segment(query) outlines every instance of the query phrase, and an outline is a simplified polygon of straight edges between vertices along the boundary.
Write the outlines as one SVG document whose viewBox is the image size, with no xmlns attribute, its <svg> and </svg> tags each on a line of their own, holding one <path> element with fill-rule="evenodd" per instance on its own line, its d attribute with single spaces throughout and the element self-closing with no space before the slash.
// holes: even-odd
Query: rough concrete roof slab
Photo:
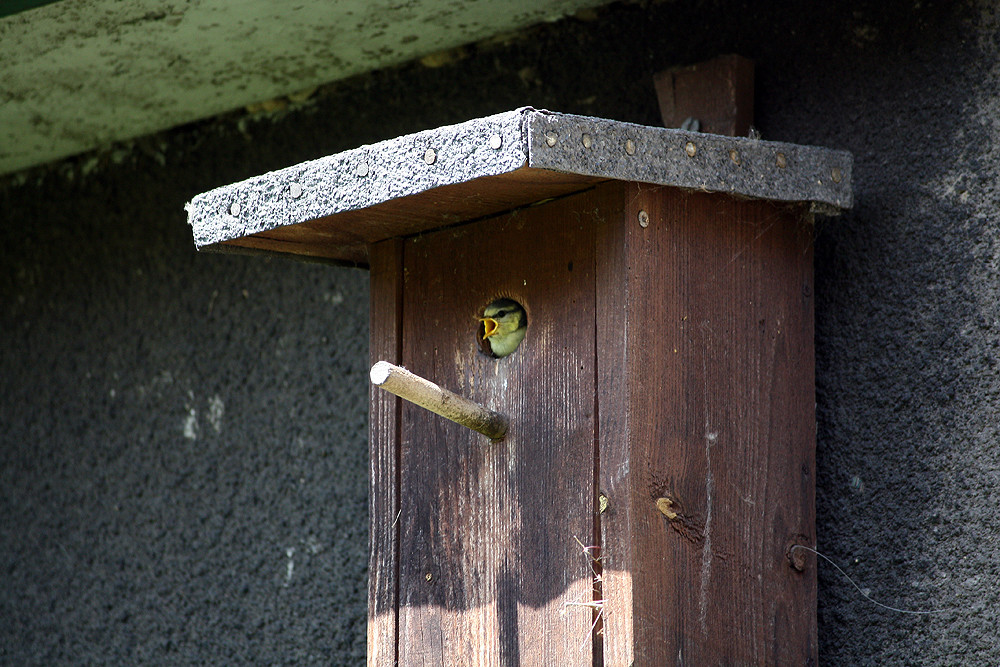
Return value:
<svg viewBox="0 0 1000 667">
<path fill-rule="evenodd" d="M 601 180 L 625 180 L 787 202 L 806 202 L 834 209 L 851 207 L 852 156 L 847 152 L 775 142 L 703 134 L 525 108 L 400 137 L 279 170 L 198 195 L 186 206 L 198 248 L 227 245 L 246 249 L 297 254 L 357 264 L 366 264 L 368 244 L 496 213 L 584 189 Z"/>
</svg>

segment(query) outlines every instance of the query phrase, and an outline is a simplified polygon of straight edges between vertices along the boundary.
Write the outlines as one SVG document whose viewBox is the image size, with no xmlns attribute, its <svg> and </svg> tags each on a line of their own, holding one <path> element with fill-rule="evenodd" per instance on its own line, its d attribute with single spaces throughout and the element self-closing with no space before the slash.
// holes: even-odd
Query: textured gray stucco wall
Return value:
<svg viewBox="0 0 1000 667">
<path fill-rule="evenodd" d="M 4 582 L 0 596 L 0 664 L 257 664 L 349 664 L 363 658 L 366 520 L 366 275 L 359 271 L 328 271 L 322 266 L 196 255 L 177 209 L 176 185 L 132 172 L 101 194 L 61 182 L 32 191 L 33 204 L 5 202 L 19 217 L 4 220 L 4 267 L 13 269 L 17 288 L 4 287 L 0 469 L 0 563 Z"/>
<path fill-rule="evenodd" d="M 443 68 L 401 67 L 332 86 L 300 109 L 261 122 L 230 116 L 144 140 L 129 149 L 67 163 L 0 186 L 0 517 L 0 661 L 9 664 L 166 664 L 219 663 L 358 664 L 364 652 L 366 537 L 366 275 L 363 271 L 248 257 L 195 255 L 182 206 L 192 195 L 218 185 L 374 140 L 526 105 L 655 125 L 658 113 L 649 77 L 658 69 L 734 51 L 757 60 L 757 123 L 766 138 L 849 149 L 855 154 L 855 210 L 819 223 L 816 262 L 819 546 L 876 599 L 891 606 L 944 613 L 912 616 L 874 606 L 830 567 L 820 562 L 819 637 L 823 664 L 1000 665 L 1000 515 L 1000 432 L 1000 227 L 996 176 L 1000 162 L 1000 20 L 989 4 L 897 1 L 803 8 L 800 3 L 703 2 L 613 6 L 592 20 L 570 19 L 542 27 L 526 38 L 468 48 L 465 57 Z"/>
</svg>

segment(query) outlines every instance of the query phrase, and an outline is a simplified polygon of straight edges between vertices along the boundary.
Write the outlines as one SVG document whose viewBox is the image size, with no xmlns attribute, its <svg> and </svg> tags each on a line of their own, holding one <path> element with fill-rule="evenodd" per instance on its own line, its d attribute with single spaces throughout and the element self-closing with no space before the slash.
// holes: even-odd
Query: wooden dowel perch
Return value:
<svg viewBox="0 0 1000 667">
<path fill-rule="evenodd" d="M 508 421 L 506 417 L 450 391 L 405 369 L 380 360 L 371 368 L 370 377 L 373 384 L 419 406 L 495 440 L 504 437 L 508 427 Z"/>
</svg>

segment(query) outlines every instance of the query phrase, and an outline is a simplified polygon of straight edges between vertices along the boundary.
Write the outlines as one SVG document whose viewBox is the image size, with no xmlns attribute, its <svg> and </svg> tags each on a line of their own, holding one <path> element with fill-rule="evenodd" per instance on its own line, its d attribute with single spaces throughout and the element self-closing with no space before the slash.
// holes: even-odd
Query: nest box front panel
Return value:
<svg viewBox="0 0 1000 667">
<path fill-rule="evenodd" d="M 509 435 L 497 443 L 406 402 L 392 412 L 380 397 L 372 405 L 381 443 L 373 442 L 373 465 L 398 464 L 398 502 L 391 482 L 373 487 L 373 539 L 386 551 L 373 554 L 373 591 L 398 576 L 398 610 L 399 664 L 469 664 L 503 663 L 581 664 L 593 653 L 611 664 L 668 664 L 679 654 L 697 664 L 808 662 L 816 654 L 815 570 L 789 556 L 791 544 L 814 544 L 814 412 L 812 350 L 812 229 L 805 207 L 611 181 L 592 190 L 503 216 L 397 242 L 373 268 L 373 313 L 379 298 L 393 323 L 397 349 L 372 340 L 411 370 L 510 418 Z M 529 324 L 523 342 L 512 355 L 495 360 L 481 348 L 483 308 L 499 296 L 523 303 Z M 395 616 L 385 612 L 370 620 L 376 650 L 395 643 Z M 398 532 L 398 571 L 389 563 L 395 538 L 390 523 Z"/>
<path fill-rule="evenodd" d="M 400 487 L 399 640 L 400 664 L 469 664 L 468 655 L 482 656 L 481 664 L 582 664 L 591 661 L 592 595 L 594 571 L 581 546 L 594 544 L 595 360 L 594 229 L 563 199 L 498 217 L 407 239 L 402 246 L 402 366 L 510 418 L 510 429 L 503 440 L 495 442 L 411 404 L 403 403 L 400 424 Z M 496 359 L 482 348 L 484 308 L 500 297 L 524 306 L 528 326 L 522 343 L 508 356 Z"/>
</svg>

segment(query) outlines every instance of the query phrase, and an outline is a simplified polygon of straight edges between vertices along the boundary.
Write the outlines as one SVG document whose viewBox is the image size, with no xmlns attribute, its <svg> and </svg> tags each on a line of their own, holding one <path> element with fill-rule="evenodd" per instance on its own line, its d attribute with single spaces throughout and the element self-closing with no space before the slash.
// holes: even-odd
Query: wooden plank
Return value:
<svg viewBox="0 0 1000 667">
<path fill-rule="evenodd" d="M 325 242 L 319 238 L 307 236 L 296 240 L 285 238 L 273 238 L 264 233 L 263 234 L 236 238 L 223 244 L 207 247 L 206 250 L 225 254 L 292 255 L 304 261 L 313 260 L 325 263 L 357 267 L 367 267 L 369 263 L 368 253 L 369 245 L 359 243 L 352 245 Z"/>
<path fill-rule="evenodd" d="M 816 660 L 815 571 L 798 572 L 785 556 L 790 544 L 814 540 L 814 407 L 811 231 L 803 208 L 624 183 L 618 201 L 592 215 L 603 222 L 598 249 L 598 392 L 600 408 L 600 486 L 610 502 L 602 517 L 606 664 L 814 664 Z"/>
<path fill-rule="evenodd" d="M 701 132 L 731 136 L 746 136 L 753 122 L 754 92 L 754 62 L 740 55 L 722 55 L 707 61 L 693 65 L 670 68 L 654 76 L 654 83 L 664 124 L 668 128 L 680 128 L 687 119 L 696 119 L 699 123 Z"/>
<path fill-rule="evenodd" d="M 369 495 L 370 544 L 367 639 L 368 643 L 367 658 L 369 667 L 379 667 L 396 664 L 398 635 L 398 555 L 399 470 L 398 466 L 400 401 L 396 396 L 372 387 L 369 396 L 370 412 L 369 436 L 370 456 Z M 372 363 L 382 360 L 398 363 L 401 353 L 402 269 L 402 240 L 395 239 L 378 243 L 371 248 L 370 295 L 370 359 Z"/>
<path fill-rule="evenodd" d="M 596 263 L 595 278 L 598 429 L 598 490 L 607 500 L 606 510 L 599 515 L 598 531 L 601 550 L 603 607 L 602 612 L 604 665 L 634 665 L 635 645 L 632 567 L 640 563 L 639 555 L 635 553 L 632 532 L 634 507 L 629 469 L 630 378 L 627 372 L 630 348 L 626 341 L 628 304 L 631 292 L 626 281 L 630 278 L 628 253 L 629 227 L 638 224 L 638 220 L 626 220 L 626 185 L 615 181 L 597 189 L 598 199 L 586 218 L 595 227 Z M 642 331 L 648 334 L 653 328 L 645 325 Z"/>
<path fill-rule="evenodd" d="M 364 265 L 367 260 L 364 252 L 370 244 L 382 239 L 411 235 L 510 210 L 527 204 L 584 190 L 601 179 L 592 177 L 524 167 L 506 174 L 443 186 L 402 198 L 376 203 L 366 209 L 352 210 L 293 225 L 282 226 L 252 235 L 227 241 L 223 246 L 232 245 L 259 250 L 323 257 L 342 263 Z"/>
<path fill-rule="evenodd" d="M 410 404 L 402 406 L 399 665 L 579 665 L 592 663 L 592 569 L 577 540 L 587 544 L 592 539 L 594 515 L 594 243 L 591 225 L 581 224 L 580 212 L 588 207 L 589 195 L 582 194 L 496 218 L 416 237 L 406 242 L 403 322 L 405 367 L 511 419 L 507 437 L 498 443 Z M 499 295 L 515 299 L 528 310 L 528 332 L 520 348 L 499 360 L 480 352 L 477 315 Z"/>
</svg>

